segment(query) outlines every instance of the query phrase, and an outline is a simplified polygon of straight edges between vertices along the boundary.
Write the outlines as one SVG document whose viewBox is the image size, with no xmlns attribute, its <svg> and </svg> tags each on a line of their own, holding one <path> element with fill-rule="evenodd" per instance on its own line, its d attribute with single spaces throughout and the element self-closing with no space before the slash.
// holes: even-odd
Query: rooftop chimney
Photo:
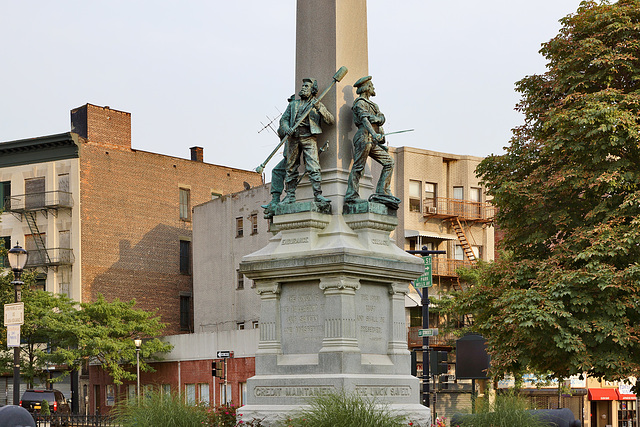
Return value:
<svg viewBox="0 0 640 427">
<path fill-rule="evenodd" d="M 194 161 L 203 162 L 203 148 L 201 147 L 196 146 L 190 148 L 191 154 L 191 160 Z"/>
<path fill-rule="evenodd" d="M 111 109 L 108 107 L 102 107 L 90 104 L 85 105 L 71 111 L 71 131 L 92 142 L 118 146 L 127 149 L 131 149 L 131 114 L 126 112 Z"/>
</svg>

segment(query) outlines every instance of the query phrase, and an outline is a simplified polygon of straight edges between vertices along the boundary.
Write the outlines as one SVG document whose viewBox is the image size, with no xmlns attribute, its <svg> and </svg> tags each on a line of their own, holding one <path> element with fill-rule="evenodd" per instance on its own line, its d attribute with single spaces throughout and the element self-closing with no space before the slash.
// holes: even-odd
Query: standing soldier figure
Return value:
<svg viewBox="0 0 640 427">
<path fill-rule="evenodd" d="M 315 202 L 330 203 L 330 200 L 322 196 L 321 185 L 321 177 L 316 136 L 322 132 L 321 123 L 323 121 L 328 124 L 334 124 L 334 118 L 324 105 L 314 98 L 318 91 L 318 85 L 315 79 L 305 78 L 299 93 L 301 99 L 291 101 L 280 119 L 280 125 L 278 132 L 281 136 L 288 135 L 289 139 L 286 150 L 286 177 L 285 181 L 286 191 L 286 196 L 282 203 L 294 203 L 296 199 L 295 192 L 297 187 L 299 174 L 300 156 L 303 155 L 306 169 L 312 186 Z M 295 123 L 304 115 L 309 110 L 308 115 L 299 126 L 294 128 Z"/>
<path fill-rule="evenodd" d="M 384 132 L 382 128 L 385 119 L 377 104 L 370 100 L 370 97 L 375 96 L 375 90 L 370 75 L 359 79 L 354 85 L 359 96 L 355 101 L 352 107 L 354 123 L 358 128 L 353 140 L 354 158 L 348 181 L 348 185 L 345 197 L 345 203 L 352 203 L 365 202 L 359 196 L 359 184 L 368 156 L 382 165 L 382 170 L 376 187 L 375 196 L 384 203 L 391 202 L 397 210 L 398 199 L 392 196 L 390 189 L 390 185 L 394 166 L 394 162 L 384 145 Z"/>
</svg>

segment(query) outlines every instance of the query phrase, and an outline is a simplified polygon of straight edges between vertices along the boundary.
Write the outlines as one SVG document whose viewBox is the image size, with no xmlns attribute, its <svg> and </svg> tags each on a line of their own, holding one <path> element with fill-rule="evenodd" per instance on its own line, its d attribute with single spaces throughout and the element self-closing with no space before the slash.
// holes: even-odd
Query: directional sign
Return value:
<svg viewBox="0 0 640 427">
<path fill-rule="evenodd" d="M 7 347 L 11 348 L 12 347 L 20 347 L 20 324 L 11 325 L 11 324 L 7 326 Z"/>
<path fill-rule="evenodd" d="M 233 352 L 231 351 L 217 351 L 217 358 L 228 358 L 232 357 Z"/>
<path fill-rule="evenodd" d="M 4 325 L 19 325 L 24 324 L 24 302 L 17 302 L 19 303 L 4 304 Z"/>
<path fill-rule="evenodd" d="M 437 336 L 438 334 L 438 328 L 431 328 L 429 329 L 419 329 L 418 332 L 418 336 L 421 337 L 428 337 Z"/>
<path fill-rule="evenodd" d="M 432 287 L 433 284 L 432 279 L 432 261 L 431 256 L 423 256 L 425 270 L 424 274 L 417 278 L 414 282 L 414 288 L 425 288 Z"/>
</svg>

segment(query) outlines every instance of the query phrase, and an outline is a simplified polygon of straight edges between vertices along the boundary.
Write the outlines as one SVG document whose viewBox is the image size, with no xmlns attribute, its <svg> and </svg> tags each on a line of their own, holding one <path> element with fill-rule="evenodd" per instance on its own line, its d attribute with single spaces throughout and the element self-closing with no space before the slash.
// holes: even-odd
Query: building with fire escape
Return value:
<svg viewBox="0 0 640 427">
<path fill-rule="evenodd" d="M 66 295 L 77 301 L 92 302 L 101 294 L 108 300 L 136 300 L 138 308 L 157 312 L 166 326 L 167 335 L 193 332 L 192 232 L 192 207 L 223 195 L 262 184 L 262 176 L 255 172 L 205 163 L 202 147 L 192 147 L 189 160 L 133 149 L 131 143 L 131 113 L 87 104 L 71 111 L 71 132 L 15 141 L 0 142 L 0 239 L 7 249 L 19 243 L 30 253 L 26 268 L 36 272 L 40 289 Z M 0 405 L 5 395 L 12 396 L 11 380 L 4 377 L 0 379 Z M 70 384 L 56 384 L 68 398 Z"/>
</svg>

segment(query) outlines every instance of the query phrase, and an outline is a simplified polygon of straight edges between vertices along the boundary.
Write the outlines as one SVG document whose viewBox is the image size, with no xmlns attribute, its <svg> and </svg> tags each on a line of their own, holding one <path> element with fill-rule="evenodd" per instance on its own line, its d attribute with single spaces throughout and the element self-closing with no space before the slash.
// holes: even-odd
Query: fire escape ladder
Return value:
<svg viewBox="0 0 640 427">
<path fill-rule="evenodd" d="M 468 260 L 474 265 L 477 261 L 474 253 L 458 217 L 454 217 L 450 220 L 452 225 L 465 254 Z"/>
<path fill-rule="evenodd" d="M 42 254 L 42 258 L 48 266 L 51 263 L 47 249 L 43 238 L 38 228 L 36 218 L 38 213 L 34 211 L 28 211 L 24 213 L 24 214 L 38 252 Z"/>
</svg>

